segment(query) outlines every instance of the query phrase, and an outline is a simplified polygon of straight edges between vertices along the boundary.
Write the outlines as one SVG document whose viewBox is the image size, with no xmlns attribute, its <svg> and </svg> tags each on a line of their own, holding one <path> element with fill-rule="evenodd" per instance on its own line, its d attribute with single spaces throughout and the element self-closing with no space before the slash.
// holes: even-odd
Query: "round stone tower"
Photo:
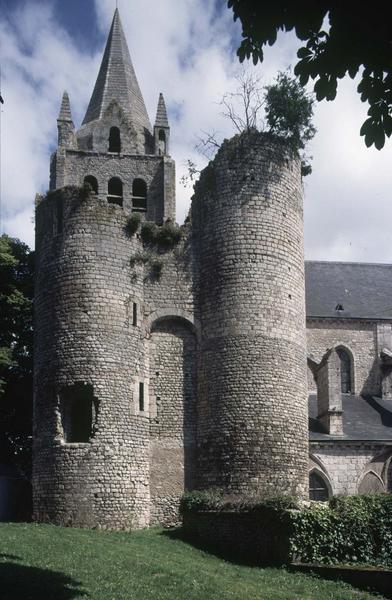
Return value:
<svg viewBox="0 0 392 600">
<path fill-rule="evenodd" d="M 201 327 L 198 384 L 198 488 L 219 487 L 229 493 L 270 495 L 284 493 L 307 497 L 307 472 L 308 450 L 305 323 L 302 191 L 300 160 L 287 149 L 284 142 L 256 132 L 238 136 L 224 143 L 213 162 L 204 170 L 196 187 L 192 207 L 192 223 L 199 266 L 198 303 Z"/>
<path fill-rule="evenodd" d="M 45 198 L 38 199 L 36 214 L 36 255 L 34 415 L 33 495 L 35 520 L 69 525 L 118 528 L 142 527 L 149 523 L 150 499 L 149 476 L 148 360 L 143 322 L 143 265 L 135 259 L 143 250 L 139 236 L 129 231 L 130 213 L 138 213 L 140 219 L 161 223 L 175 214 L 174 162 L 168 154 L 169 127 L 163 95 L 159 96 L 154 136 L 131 60 L 119 14 L 116 8 L 96 84 L 81 129 L 75 131 L 68 94 L 64 93 L 58 120 L 58 148 L 52 157 L 50 191 Z"/>
<path fill-rule="evenodd" d="M 140 317 L 143 277 L 135 277 L 129 258 L 138 251 L 138 240 L 126 234 L 127 218 L 120 207 L 101 201 L 93 194 L 86 196 L 77 188 L 69 187 L 51 193 L 37 205 L 37 246 L 35 380 L 34 434 L 34 468 L 33 479 L 35 519 L 65 525 L 122 528 L 146 526 L 149 518 L 148 457 L 149 442 L 148 419 L 140 409 L 138 392 L 146 374 Z"/>
</svg>

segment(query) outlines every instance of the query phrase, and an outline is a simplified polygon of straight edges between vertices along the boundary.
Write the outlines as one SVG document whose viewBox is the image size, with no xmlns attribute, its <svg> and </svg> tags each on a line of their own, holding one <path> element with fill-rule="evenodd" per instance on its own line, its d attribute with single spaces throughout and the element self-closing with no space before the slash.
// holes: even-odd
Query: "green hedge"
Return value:
<svg viewBox="0 0 392 600">
<path fill-rule="evenodd" d="M 294 555 L 298 556 L 302 562 L 317 562 L 326 564 L 347 563 L 359 563 L 392 566 L 392 495 L 386 494 L 374 494 L 332 498 L 328 505 L 316 504 L 307 509 L 292 515 L 293 530 L 291 540 L 291 547 Z"/>
<path fill-rule="evenodd" d="M 338 497 L 333 498 L 327 503 L 301 503 L 294 498 L 283 496 L 266 499 L 242 499 L 238 497 L 230 498 L 215 490 L 187 492 L 181 500 L 180 510 L 183 515 L 207 512 L 226 513 L 245 513 L 254 515 L 255 524 L 266 526 L 268 536 L 274 535 L 288 537 L 291 556 L 296 560 L 306 563 L 337 564 L 366 564 L 392 567 L 392 494 L 379 494 Z"/>
</svg>

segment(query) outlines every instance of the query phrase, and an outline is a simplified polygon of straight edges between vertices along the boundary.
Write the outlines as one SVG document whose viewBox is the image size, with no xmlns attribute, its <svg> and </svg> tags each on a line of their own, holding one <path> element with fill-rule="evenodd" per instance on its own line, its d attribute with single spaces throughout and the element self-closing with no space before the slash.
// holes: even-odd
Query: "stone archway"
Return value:
<svg viewBox="0 0 392 600">
<path fill-rule="evenodd" d="M 151 502 L 151 523 L 172 523 L 178 520 L 178 510 L 179 500 L 185 489 L 191 489 L 193 485 L 196 436 L 196 338 L 192 326 L 186 321 L 177 317 L 167 316 L 154 322 L 151 327 L 151 333 L 149 342 L 150 352 L 150 488 Z"/>
</svg>

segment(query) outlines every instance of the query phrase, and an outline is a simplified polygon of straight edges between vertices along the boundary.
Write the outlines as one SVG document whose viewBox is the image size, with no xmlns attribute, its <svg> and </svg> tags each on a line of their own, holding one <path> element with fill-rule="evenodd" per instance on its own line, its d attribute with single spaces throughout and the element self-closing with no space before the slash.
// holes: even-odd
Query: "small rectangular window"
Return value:
<svg viewBox="0 0 392 600">
<path fill-rule="evenodd" d="M 67 443 L 86 443 L 91 440 L 97 415 L 97 399 L 93 396 L 93 386 L 80 382 L 64 387 L 60 393 L 60 405 L 63 431 L 64 441 Z"/>
<path fill-rule="evenodd" d="M 135 326 L 137 325 L 137 304 L 135 303 L 133 303 L 133 316 L 132 325 Z"/>
<path fill-rule="evenodd" d="M 140 412 L 144 412 L 144 384 L 143 382 L 139 382 L 139 410 Z"/>
</svg>

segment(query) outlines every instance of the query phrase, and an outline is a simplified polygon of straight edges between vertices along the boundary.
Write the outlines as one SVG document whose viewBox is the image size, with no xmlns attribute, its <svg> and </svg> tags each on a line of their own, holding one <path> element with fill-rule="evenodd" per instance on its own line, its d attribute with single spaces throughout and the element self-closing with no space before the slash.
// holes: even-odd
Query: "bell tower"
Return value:
<svg viewBox="0 0 392 600">
<path fill-rule="evenodd" d="M 118 206 L 127 213 L 138 212 L 145 219 L 159 223 L 175 218 L 175 165 L 169 154 L 169 138 L 170 130 L 163 95 L 159 96 L 157 115 L 154 130 L 151 125 L 129 52 L 118 9 L 116 8 L 95 86 L 81 126 L 76 132 L 72 121 L 70 100 L 66 91 L 63 96 L 58 122 L 59 135 L 58 149 L 52 156 L 50 190 L 70 185 L 82 186 L 84 182 L 90 183 L 99 200 L 105 201 Z"/>
<path fill-rule="evenodd" d="M 50 192 L 44 197 L 37 197 L 36 216 L 36 244 L 37 256 L 35 320 L 34 427 L 33 490 L 35 520 L 67 525 L 127 529 L 146 526 L 150 521 L 150 428 L 147 407 L 149 376 L 143 315 L 149 306 L 149 271 L 143 272 L 144 266 L 132 263 L 132 258 L 144 252 L 140 236 L 128 234 L 129 214 L 139 213 L 142 218 L 159 224 L 175 216 L 174 161 L 170 158 L 167 144 L 161 152 L 155 138 L 130 57 L 119 14 L 116 9 L 95 86 L 81 127 L 75 131 L 69 96 L 64 91 L 58 121 L 58 147 L 51 160 Z M 169 126 L 163 99 L 159 103 L 159 130 L 165 132 L 168 141 Z"/>
</svg>

